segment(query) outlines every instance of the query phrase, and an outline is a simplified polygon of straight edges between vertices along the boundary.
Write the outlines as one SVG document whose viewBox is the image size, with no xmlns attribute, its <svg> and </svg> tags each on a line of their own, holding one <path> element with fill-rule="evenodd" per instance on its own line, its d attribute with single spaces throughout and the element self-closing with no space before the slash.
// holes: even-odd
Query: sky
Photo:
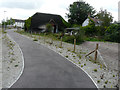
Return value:
<svg viewBox="0 0 120 90">
<path fill-rule="evenodd" d="M 0 23 L 4 18 L 7 19 L 11 18 L 18 19 L 22 19 L 24 20 L 33 15 L 37 12 L 46 13 L 56 14 L 61 15 L 67 22 L 66 13 L 68 13 L 68 12 L 67 8 L 68 10 L 69 5 L 76 1 L 79 1 L 77 0 L 0 0 Z M 95 8 L 95 9 L 98 13 L 100 10 L 100 8 L 107 9 L 107 11 L 111 13 L 114 18 L 114 21 L 118 21 L 118 3 L 120 0 L 82 0 L 85 1 L 87 3 L 88 3 Z"/>
</svg>

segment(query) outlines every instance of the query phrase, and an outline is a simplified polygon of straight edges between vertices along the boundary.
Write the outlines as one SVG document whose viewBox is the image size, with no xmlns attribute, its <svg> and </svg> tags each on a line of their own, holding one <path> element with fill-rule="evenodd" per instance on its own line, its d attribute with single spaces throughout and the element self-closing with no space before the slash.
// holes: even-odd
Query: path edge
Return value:
<svg viewBox="0 0 120 90">
<path fill-rule="evenodd" d="M 14 40 L 13 39 L 9 34 L 7 34 L 8 38 L 15 43 L 20 51 L 20 52 L 22 56 L 22 62 L 23 64 L 22 69 L 16 80 L 14 80 L 14 82 L 7 88 L 11 88 L 19 79 L 23 73 L 25 65 L 24 67 L 25 63 L 24 65 L 24 56 L 22 51 L 18 43 Z"/>
</svg>

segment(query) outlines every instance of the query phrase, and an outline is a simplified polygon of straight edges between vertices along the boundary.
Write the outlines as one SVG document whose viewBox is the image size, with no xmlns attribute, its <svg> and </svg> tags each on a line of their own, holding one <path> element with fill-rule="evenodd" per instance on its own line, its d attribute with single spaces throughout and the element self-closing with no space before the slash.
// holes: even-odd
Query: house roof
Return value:
<svg viewBox="0 0 120 90">
<path fill-rule="evenodd" d="M 99 19 L 88 17 L 91 19 L 96 23 L 99 23 L 100 20 Z"/>
<path fill-rule="evenodd" d="M 46 25 L 48 23 L 52 21 L 53 22 L 57 25 L 58 25 L 58 28 L 62 26 L 64 27 L 65 26 L 62 21 L 62 17 L 59 15 L 54 14 L 40 13 L 39 12 L 35 13 L 32 17 L 31 22 L 31 28 L 30 26 L 31 29 L 36 28 L 37 28 L 42 25 Z"/>
<path fill-rule="evenodd" d="M 25 22 L 25 20 L 17 19 L 12 19 L 16 21 L 14 22 Z"/>
</svg>

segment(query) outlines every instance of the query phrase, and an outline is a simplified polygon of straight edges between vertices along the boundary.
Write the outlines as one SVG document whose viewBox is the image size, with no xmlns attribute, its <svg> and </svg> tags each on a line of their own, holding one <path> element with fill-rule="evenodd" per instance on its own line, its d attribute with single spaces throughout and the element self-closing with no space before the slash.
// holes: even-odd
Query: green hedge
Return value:
<svg viewBox="0 0 120 90">
<path fill-rule="evenodd" d="M 26 21 L 25 19 L 25 23 L 24 28 L 25 26 L 25 31 L 29 30 L 30 29 L 31 21 L 32 17 L 29 17 Z"/>
<path fill-rule="evenodd" d="M 76 39 L 76 44 L 82 44 L 80 43 L 84 42 L 84 40 L 85 32 L 80 28 L 77 32 L 77 34 L 75 35 L 68 35 L 70 36 L 64 35 L 63 37 L 63 41 L 66 42 L 70 43 L 74 43 L 74 39 Z"/>
<path fill-rule="evenodd" d="M 120 25 L 116 24 L 113 24 L 111 25 L 106 29 L 105 34 L 105 40 L 109 41 L 116 42 L 120 43 Z"/>
</svg>

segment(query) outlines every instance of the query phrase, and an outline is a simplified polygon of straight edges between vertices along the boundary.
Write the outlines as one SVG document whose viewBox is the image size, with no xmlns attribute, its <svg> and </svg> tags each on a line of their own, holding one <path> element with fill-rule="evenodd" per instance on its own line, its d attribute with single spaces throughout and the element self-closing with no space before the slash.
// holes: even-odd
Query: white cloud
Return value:
<svg viewBox="0 0 120 90">
<path fill-rule="evenodd" d="M 0 21 L 3 20 L 4 16 L 4 11 L 8 11 L 6 13 L 6 17 L 9 17 L 21 19 L 25 19 L 31 16 L 37 12 L 49 13 L 58 14 L 64 17 L 62 18 L 65 18 L 66 14 L 64 14 L 68 12 L 67 9 L 71 3 L 72 4 L 74 1 L 78 1 L 76 0 L 0 0 Z M 85 1 L 95 8 L 98 12 L 100 9 L 100 8 L 107 9 L 107 11 L 111 12 L 114 17 L 114 20 L 117 20 L 118 16 L 118 1 L 120 0 L 83 0 Z"/>
</svg>

